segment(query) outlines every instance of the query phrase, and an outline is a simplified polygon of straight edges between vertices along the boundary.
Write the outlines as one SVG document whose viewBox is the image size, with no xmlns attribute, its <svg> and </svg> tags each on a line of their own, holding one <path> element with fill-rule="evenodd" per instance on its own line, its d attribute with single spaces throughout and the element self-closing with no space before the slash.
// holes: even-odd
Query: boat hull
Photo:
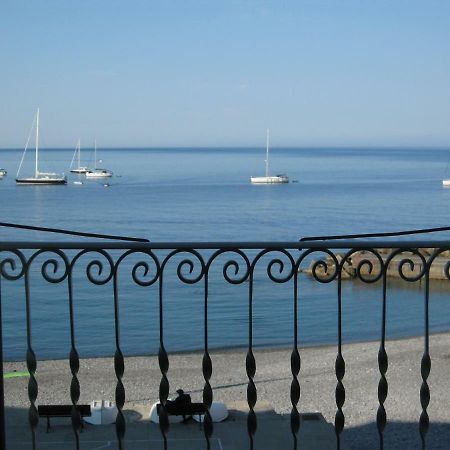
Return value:
<svg viewBox="0 0 450 450">
<path fill-rule="evenodd" d="M 40 178 L 42 179 L 36 178 L 17 178 L 16 181 L 17 184 L 39 185 L 65 185 L 67 182 L 65 178 L 58 178 L 54 179 L 48 178 Z"/>
<path fill-rule="evenodd" d="M 289 178 L 286 176 L 264 176 L 260 177 L 251 177 L 250 179 L 252 184 L 282 184 L 289 183 Z"/>
<path fill-rule="evenodd" d="M 71 169 L 70 172 L 72 173 L 81 174 L 85 174 L 90 170 L 86 168 L 81 168 L 79 169 Z"/>
<path fill-rule="evenodd" d="M 442 182 L 443 186 L 450 187 L 450 179 L 444 179 L 446 180 L 442 180 Z"/>
<path fill-rule="evenodd" d="M 89 178 L 108 178 L 113 176 L 112 172 L 108 171 L 101 171 L 97 172 L 86 172 L 86 177 Z"/>
</svg>

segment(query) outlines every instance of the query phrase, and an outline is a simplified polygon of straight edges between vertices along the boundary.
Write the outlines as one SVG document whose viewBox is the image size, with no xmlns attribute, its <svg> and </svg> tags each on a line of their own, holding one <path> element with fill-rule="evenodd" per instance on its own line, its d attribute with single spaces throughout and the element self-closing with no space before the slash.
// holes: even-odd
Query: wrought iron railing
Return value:
<svg viewBox="0 0 450 450">
<path fill-rule="evenodd" d="M 248 415 L 247 419 L 248 447 L 253 450 L 258 418 L 255 409 L 257 401 L 257 387 L 254 381 L 257 365 L 254 353 L 254 317 L 255 285 L 263 274 L 267 284 L 288 284 L 291 288 L 291 385 L 290 389 L 292 449 L 301 448 L 299 440 L 301 401 L 301 356 L 299 334 L 299 304 L 302 270 L 309 267 L 309 274 L 315 283 L 336 283 L 336 307 L 337 356 L 335 363 L 336 388 L 335 393 L 336 409 L 334 427 L 336 438 L 336 449 L 340 448 L 345 422 L 344 408 L 346 392 L 345 385 L 345 362 L 343 354 L 342 315 L 343 301 L 342 289 L 343 279 L 349 275 L 348 266 L 351 262 L 352 277 L 365 284 L 380 283 L 382 297 L 378 360 L 379 371 L 377 425 L 380 449 L 384 447 L 384 432 L 388 420 L 384 404 L 388 395 L 386 338 L 388 277 L 394 272 L 403 281 L 409 283 L 423 281 L 423 328 L 424 344 L 421 366 L 422 385 L 419 394 L 422 409 L 418 422 L 422 446 L 426 448 L 429 423 L 427 410 L 430 399 L 428 380 L 431 366 L 429 347 L 430 324 L 429 315 L 430 279 L 434 263 L 439 260 L 443 279 L 450 280 L 449 262 L 443 264 L 441 259 L 450 249 L 450 241 L 355 241 L 285 242 L 140 243 L 94 242 L 0 242 L 0 303 L 5 282 L 23 286 L 21 297 L 16 302 L 24 300 L 26 309 L 26 363 L 28 373 L 29 422 L 32 449 L 37 449 L 37 428 L 39 419 L 36 404 L 38 389 L 36 374 L 38 360 L 33 347 L 32 316 L 32 274 L 40 273 L 46 282 L 64 286 L 69 310 L 70 346 L 67 350 L 71 373 L 70 394 L 75 448 L 79 449 L 82 420 L 76 406 L 80 398 L 80 384 L 78 376 L 80 358 L 77 346 L 77 325 L 74 314 L 76 295 L 74 280 L 81 261 L 85 261 L 82 271 L 90 284 L 100 286 L 111 284 L 113 289 L 115 350 L 114 365 L 116 380 L 115 400 L 118 410 L 116 422 L 116 438 L 119 448 L 123 450 L 127 428 L 123 412 L 126 396 L 123 380 L 126 361 L 121 347 L 120 294 L 119 272 L 126 269 L 131 276 L 129 282 L 145 288 L 156 286 L 158 294 L 159 336 L 158 358 L 161 377 L 159 386 L 160 414 L 160 429 L 165 448 L 170 448 L 169 418 L 165 407 L 169 394 L 169 355 L 165 345 L 165 288 L 172 279 L 168 272 L 169 265 L 175 261 L 176 277 L 182 284 L 201 286 L 203 301 L 203 401 L 206 411 L 203 430 L 207 448 L 211 448 L 210 441 L 214 434 L 214 427 L 209 411 L 213 401 L 213 389 L 210 383 L 213 367 L 210 351 L 209 289 L 212 275 L 222 277 L 227 285 L 245 285 L 248 330 L 245 366 L 248 379 L 247 390 Z M 0 447 L 6 449 L 3 365 L 0 385 Z M 0 341 L 0 353 L 4 350 Z M 191 331 L 186 327 L 186 335 Z M 3 364 L 3 352 L 0 359 Z"/>
</svg>

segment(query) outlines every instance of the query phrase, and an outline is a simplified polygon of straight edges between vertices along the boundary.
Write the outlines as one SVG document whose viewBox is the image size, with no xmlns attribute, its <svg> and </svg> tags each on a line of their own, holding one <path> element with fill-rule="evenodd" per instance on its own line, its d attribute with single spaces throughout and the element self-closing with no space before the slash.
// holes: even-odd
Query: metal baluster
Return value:
<svg viewBox="0 0 450 450">
<path fill-rule="evenodd" d="M 115 325 L 115 339 L 116 349 L 114 357 L 114 365 L 117 381 L 115 393 L 115 400 L 118 411 L 116 419 L 116 433 L 118 441 L 119 449 L 120 450 L 124 449 L 124 439 L 126 428 L 125 417 L 124 419 L 123 409 L 125 401 L 125 389 L 122 380 L 124 373 L 124 359 L 123 354 L 120 348 L 120 331 L 119 308 L 118 281 L 117 266 L 114 270 L 113 287 L 114 285 L 114 303 Z"/>
<path fill-rule="evenodd" d="M 76 443 L 76 449 L 79 450 L 80 446 L 79 439 L 79 433 L 82 427 L 82 418 L 77 406 L 80 396 L 80 384 L 77 376 L 79 369 L 79 356 L 76 349 L 75 340 L 74 311 L 73 298 L 73 281 L 72 274 L 73 266 L 71 266 L 68 273 L 68 284 L 69 306 L 70 330 L 71 348 L 69 357 L 70 369 L 72 374 L 72 378 L 70 388 L 70 394 L 72 405 L 72 426 L 74 431 Z"/>
<path fill-rule="evenodd" d="M 342 410 L 345 400 L 345 389 L 342 381 L 345 374 L 345 362 L 342 353 L 342 282 L 341 278 L 342 274 L 342 265 L 340 265 L 338 276 L 338 352 L 335 364 L 335 370 L 337 381 L 335 394 L 337 409 L 335 416 L 335 432 L 337 440 L 337 449 L 340 450 L 341 446 L 341 439 L 340 437 L 344 427 L 345 421 L 345 417 Z"/>
<path fill-rule="evenodd" d="M 247 387 L 247 400 L 249 408 L 249 412 L 247 418 L 247 428 L 250 441 L 250 450 L 253 450 L 254 446 L 254 438 L 257 428 L 257 419 L 254 410 L 257 400 L 257 391 L 253 379 L 256 373 L 256 364 L 252 349 L 253 329 L 253 320 L 252 316 L 253 306 L 253 268 L 250 273 L 249 286 L 249 346 L 246 358 L 246 370 L 249 381 Z"/>
<path fill-rule="evenodd" d="M 378 394 L 379 406 L 377 412 L 377 417 L 376 419 L 380 445 L 380 450 L 384 450 L 384 435 L 383 435 L 387 420 L 386 417 L 386 412 L 384 404 L 388 394 L 388 383 L 386 378 L 386 374 L 388 369 L 388 358 L 385 347 L 386 327 L 386 322 L 387 278 L 387 267 L 383 266 L 383 276 L 382 287 L 383 293 L 382 310 L 381 340 L 378 355 L 378 363 L 380 375 L 380 379 L 378 385 Z"/>
<path fill-rule="evenodd" d="M 211 449 L 210 439 L 213 432 L 213 425 L 210 410 L 213 399 L 213 393 L 210 382 L 210 379 L 212 375 L 212 363 L 208 349 L 208 271 L 205 272 L 204 305 L 204 352 L 202 364 L 202 370 L 205 382 L 203 390 L 203 402 L 206 409 L 204 417 L 204 433 L 207 445 L 207 450 Z"/>
<path fill-rule="evenodd" d="M 160 330 L 160 346 L 158 354 L 158 359 L 160 370 L 162 375 L 159 388 L 159 399 L 160 403 L 159 420 L 160 429 L 163 437 L 164 445 L 164 450 L 167 450 L 168 446 L 167 439 L 167 434 L 169 430 L 169 422 L 166 407 L 166 402 L 168 398 L 169 390 L 169 382 L 167 377 L 167 373 L 169 369 L 169 361 L 167 353 L 164 347 L 163 338 L 163 270 L 161 268 L 159 290 L 159 308 Z"/>
<path fill-rule="evenodd" d="M 419 428 L 422 445 L 422 449 L 426 449 L 426 436 L 429 426 L 429 417 L 427 411 L 430 399 L 430 390 L 427 381 L 431 368 L 431 360 L 429 352 L 429 273 L 430 267 L 428 264 L 425 276 L 424 322 L 425 327 L 424 346 L 424 351 L 421 362 L 421 369 L 422 383 L 420 391 L 420 400 L 422 408 L 419 423 Z"/>
<path fill-rule="evenodd" d="M 3 356 L 3 344 L 2 323 L 2 296 L 1 277 L 0 273 L 0 378 L 0 415 L 1 413 L 0 422 L 0 448 L 5 450 L 6 446 L 5 425 L 5 416 L 4 393 L 4 379 Z"/>
<path fill-rule="evenodd" d="M 28 395 L 30 402 L 29 412 L 28 417 L 32 435 L 32 446 L 33 450 L 36 450 L 36 430 L 39 420 L 38 412 L 35 404 L 38 394 L 38 384 L 35 375 L 37 367 L 37 363 L 35 354 L 32 348 L 31 325 L 30 297 L 29 278 L 29 272 L 30 266 L 27 265 L 25 273 L 25 290 L 26 312 L 27 349 L 26 356 L 26 363 L 29 374 L 30 375 L 28 383 Z"/>
<path fill-rule="evenodd" d="M 293 321 L 294 329 L 294 347 L 291 356 L 291 370 L 293 378 L 290 392 L 292 406 L 291 415 L 291 429 L 294 441 L 294 450 L 296 450 L 298 445 L 298 434 L 300 427 L 300 415 L 297 407 L 300 397 L 300 385 L 298 379 L 298 375 L 300 371 L 301 364 L 301 360 L 298 348 L 298 272 L 296 269 L 294 276 L 294 323 Z"/>
</svg>

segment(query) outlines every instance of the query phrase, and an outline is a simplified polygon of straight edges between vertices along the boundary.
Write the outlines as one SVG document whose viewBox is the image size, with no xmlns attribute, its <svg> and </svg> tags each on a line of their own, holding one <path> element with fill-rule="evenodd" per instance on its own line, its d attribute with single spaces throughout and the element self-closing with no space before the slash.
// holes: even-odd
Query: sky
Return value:
<svg viewBox="0 0 450 450">
<path fill-rule="evenodd" d="M 264 146 L 266 128 L 270 127 L 272 146 L 450 146 L 450 0 L 272 0 L 2 0 L 0 6 L 0 148 L 24 147 L 37 106 L 41 111 L 41 144 L 50 147 L 74 147 L 78 138 L 90 146 L 96 137 L 101 147 L 146 146 Z"/>
</svg>

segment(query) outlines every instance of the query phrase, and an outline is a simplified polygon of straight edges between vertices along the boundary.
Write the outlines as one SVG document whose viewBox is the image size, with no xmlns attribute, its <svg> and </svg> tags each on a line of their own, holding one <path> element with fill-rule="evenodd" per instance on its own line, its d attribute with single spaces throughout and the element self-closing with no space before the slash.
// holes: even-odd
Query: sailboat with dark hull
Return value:
<svg viewBox="0 0 450 450">
<path fill-rule="evenodd" d="M 24 151 L 19 167 L 16 178 L 16 183 L 20 184 L 39 185 L 65 185 L 67 181 L 65 176 L 60 174 L 47 172 L 43 172 L 39 171 L 39 108 L 38 108 L 35 119 L 36 126 L 35 145 L 35 172 L 34 176 L 28 177 L 18 177 L 24 160 L 28 145 L 29 138 L 26 145 Z"/>
</svg>

